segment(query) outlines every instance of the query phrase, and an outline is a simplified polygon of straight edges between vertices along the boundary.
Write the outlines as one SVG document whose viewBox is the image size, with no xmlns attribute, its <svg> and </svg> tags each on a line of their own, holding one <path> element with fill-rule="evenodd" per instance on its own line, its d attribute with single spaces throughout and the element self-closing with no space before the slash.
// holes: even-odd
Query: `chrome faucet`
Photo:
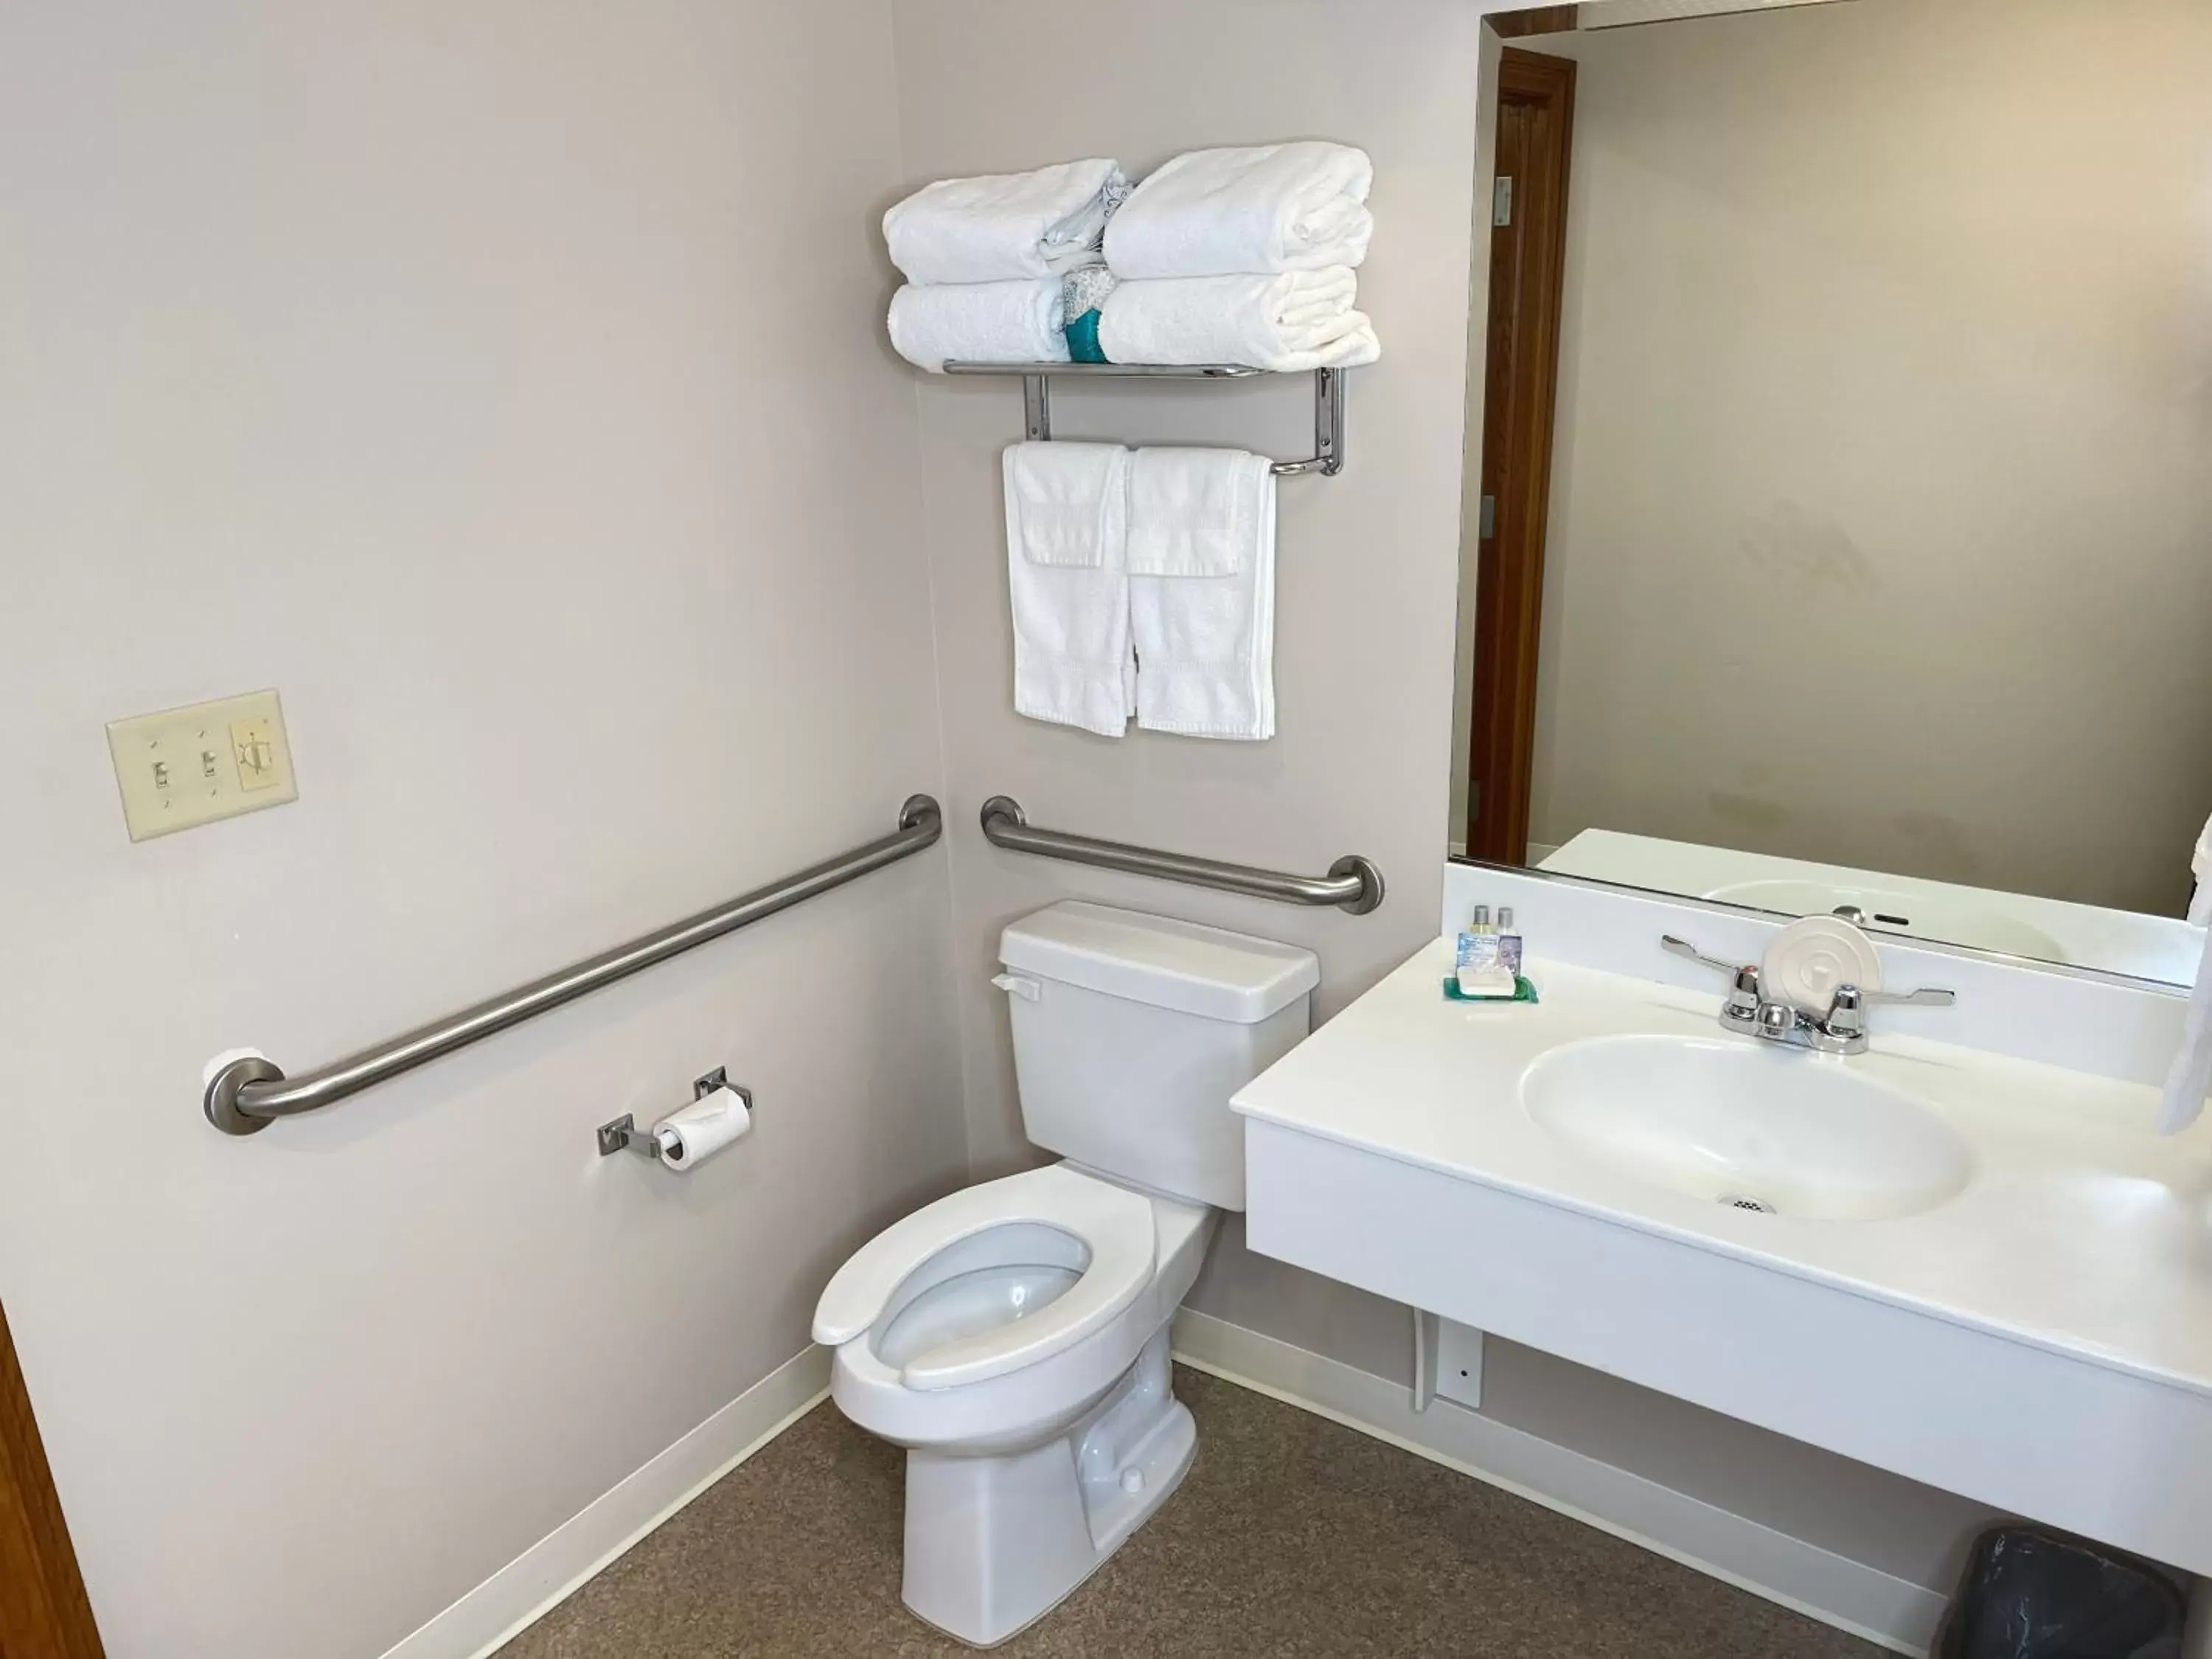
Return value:
<svg viewBox="0 0 2212 1659">
<path fill-rule="evenodd" d="M 1904 994 L 1865 991 L 1850 983 L 1838 987 L 1825 1015 L 1814 1014 L 1764 994 L 1757 966 L 1734 964 L 1705 955 L 1684 939 L 1665 934 L 1661 940 L 1663 950 L 1729 975 L 1734 984 L 1718 1018 L 1723 1030 L 1815 1053 L 1847 1056 L 1865 1054 L 1869 1046 L 1865 1011 L 1876 1005 L 1948 1006 L 1956 1004 L 1955 991 L 1928 987 Z"/>
</svg>

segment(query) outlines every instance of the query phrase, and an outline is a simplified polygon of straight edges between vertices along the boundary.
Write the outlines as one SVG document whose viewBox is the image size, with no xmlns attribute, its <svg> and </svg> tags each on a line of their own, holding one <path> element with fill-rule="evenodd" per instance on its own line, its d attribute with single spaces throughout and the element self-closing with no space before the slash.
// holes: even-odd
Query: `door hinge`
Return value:
<svg viewBox="0 0 2212 1659">
<path fill-rule="evenodd" d="M 1480 780 L 1470 780 L 1468 784 L 1468 815 L 1471 820 L 1479 820 L 1481 816 L 1482 785 Z"/>
<path fill-rule="evenodd" d="M 1497 228 L 1509 228 L 1512 222 L 1514 180 L 1510 175 L 1500 175 L 1495 180 L 1493 192 L 1493 226 Z"/>
<path fill-rule="evenodd" d="M 1480 512 L 1479 538 L 1486 540 L 1492 538 L 1496 532 L 1496 514 L 1497 499 L 1494 495 L 1484 495 L 1480 500 Z"/>
</svg>

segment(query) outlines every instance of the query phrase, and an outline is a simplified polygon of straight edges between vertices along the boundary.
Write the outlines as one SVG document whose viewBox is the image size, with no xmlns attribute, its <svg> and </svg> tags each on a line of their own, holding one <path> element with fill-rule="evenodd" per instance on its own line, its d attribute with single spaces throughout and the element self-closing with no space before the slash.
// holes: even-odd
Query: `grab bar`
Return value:
<svg viewBox="0 0 2212 1659">
<path fill-rule="evenodd" d="M 903 803 L 896 832 L 703 912 L 311 1073 L 291 1078 L 265 1058 L 248 1056 L 231 1060 L 212 1076 L 203 1099 L 205 1115 L 215 1127 L 234 1136 L 256 1133 L 277 1118 L 303 1114 L 329 1105 L 934 845 L 942 835 L 942 814 L 935 799 L 918 793 Z"/>
<path fill-rule="evenodd" d="M 1353 915 L 1368 915 L 1382 902 L 1385 884 L 1378 869 L 1367 858 L 1352 854 L 1337 860 L 1324 878 L 1305 877 L 1029 826 L 1023 808 L 1010 797 L 994 796 L 985 803 L 980 817 L 983 834 L 994 845 L 1019 852 L 1297 905 L 1340 908 Z"/>
</svg>

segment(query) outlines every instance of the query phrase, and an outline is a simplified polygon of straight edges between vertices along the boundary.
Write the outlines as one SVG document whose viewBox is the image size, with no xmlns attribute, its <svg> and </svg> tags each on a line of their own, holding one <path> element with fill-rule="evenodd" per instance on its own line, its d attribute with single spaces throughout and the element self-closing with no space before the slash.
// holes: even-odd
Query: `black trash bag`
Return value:
<svg viewBox="0 0 2212 1659">
<path fill-rule="evenodd" d="M 2180 1590 L 2158 1571 L 2069 1537 L 2024 1527 L 2005 1527 L 1985 1532 L 1976 1540 L 1959 1589 L 1940 1627 L 1930 1659 L 2179 1659 L 2186 1607 Z"/>
</svg>

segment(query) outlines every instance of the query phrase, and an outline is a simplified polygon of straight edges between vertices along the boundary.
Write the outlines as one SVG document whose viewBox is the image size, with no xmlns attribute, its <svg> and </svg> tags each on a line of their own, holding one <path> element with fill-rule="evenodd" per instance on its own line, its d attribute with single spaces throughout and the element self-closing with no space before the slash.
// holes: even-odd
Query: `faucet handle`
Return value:
<svg viewBox="0 0 2212 1659">
<path fill-rule="evenodd" d="M 1905 994 L 1863 990 L 1855 985 L 1844 984 L 1838 988 L 1827 1017 L 1827 1029 L 1832 1036 L 1847 1038 L 1865 1034 L 1864 1009 L 1875 1006 L 1948 1006 L 1956 1004 L 1956 991 L 1941 988 L 1921 988 Z"/>
<path fill-rule="evenodd" d="M 1738 965 L 1702 954 L 1686 941 L 1671 935 L 1662 935 L 1661 943 L 1663 950 L 1729 975 L 1734 984 L 1723 1010 L 1723 1021 L 1732 1026 L 1742 1026 L 1756 1022 L 1763 1000 L 1758 969 L 1755 965 Z"/>
<path fill-rule="evenodd" d="M 1957 1000 L 1956 991 L 1941 988 L 1920 988 L 1908 993 L 1865 991 L 1856 986 L 1847 984 L 1838 988 L 1835 1000 L 1838 1006 L 1848 1006 L 1854 1008 L 1878 1006 L 1954 1006 Z"/>
<path fill-rule="evenodd" d="M 1740 982 L 1744 974 L 1756 975 L 1756 968 L 1731 963 L 1703 954 L 1687 941 L 1672 935 L 1662 935 L 1660 942 L 1663 950 L 1669 953 L 1688 959 L 1726 975 Z"/>
</svg>

